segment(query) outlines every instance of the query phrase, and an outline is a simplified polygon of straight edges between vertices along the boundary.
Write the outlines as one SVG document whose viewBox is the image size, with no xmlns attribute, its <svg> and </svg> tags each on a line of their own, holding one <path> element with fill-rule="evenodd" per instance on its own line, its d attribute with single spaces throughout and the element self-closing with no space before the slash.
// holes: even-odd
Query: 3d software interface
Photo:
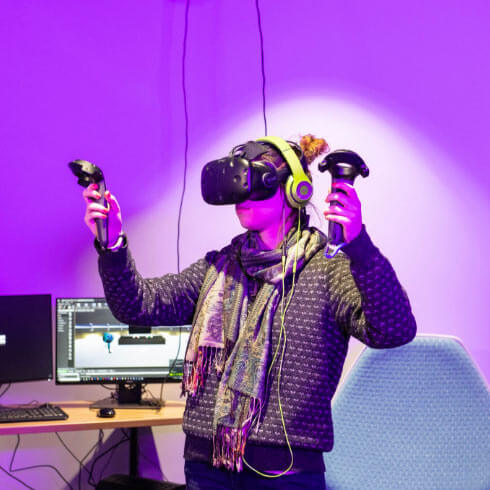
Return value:
<svg viewBox="0 0 490 490">
<path fill-rule="evenodd" d="M 171 367 L 171 376 L 182 375 L 183 360 L 191 326 L 157 326 L 146 332 L 139 327 L 123 324 L 113 316 L 104 298 L 57 298 L 56 326 L 57 346 L 56 350 L 57 382 L 61 383 L 106 382 L 125 380 L 141 381 L 151 378 L 159 378 L 167 376 Z"/>
</svg>

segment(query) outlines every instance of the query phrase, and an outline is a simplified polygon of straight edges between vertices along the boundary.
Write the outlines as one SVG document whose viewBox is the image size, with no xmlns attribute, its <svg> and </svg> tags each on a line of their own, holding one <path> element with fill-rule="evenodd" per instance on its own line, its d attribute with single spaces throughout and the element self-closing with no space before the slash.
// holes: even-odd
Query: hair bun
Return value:
<svg viewBox="0 0 490 490">
<path fill-rule="evenodd" d="M 321 138 L 316 138 L 313 134 L 308 134 L 301 137 L 300 142 L 300 146 L 304 154 L 307 164 L 309 165 L 320 155 L 329 151 L 329 147 L 325 139 Z"/>
</svg>

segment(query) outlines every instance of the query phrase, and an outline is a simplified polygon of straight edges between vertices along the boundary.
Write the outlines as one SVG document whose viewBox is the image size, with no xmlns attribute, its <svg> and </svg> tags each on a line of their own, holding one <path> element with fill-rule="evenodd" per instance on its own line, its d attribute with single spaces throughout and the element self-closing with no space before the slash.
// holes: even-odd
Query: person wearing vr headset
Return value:
<svg viewBox="0 0 490 490">
<path fill-rule="evenodd" d="M 194 324 L 185 355 L 183 391 L 187 396 L 183 427 L 186 437 L 184 453 L 187 489 L 250 488 L 325 488 L 323 453 L 333 448 L 331 400 L 338 384 L 351 335 L 373 348 L 389 348 L 408 343 L 416 334 L 416 325 L 407 296 L 389 262 L 372 242 L 362 222 L 361 206 L 353 185 L 338 182 L 326 198 L 325 219 L 342 225 L 346 245 L 332 258 L 325 258 L 326 235 L 309 225 L 305 207 L 313 192 L 308 164 L 328 148 L 324 140 L 309 135 L 302 137 L 299 145 L 274 137 L 266 137 L 235 147 L 229 156 L 206 164 L 202 174 L 202 193 L 206 202 L 219 205 L 234 204 L 239 221 L 246 230 L 221 250 L 211 252 L 178 274 L 167 274 L 158 278 L 144 279 L 137 271 L 122 230 L 121 211 L 116 198 L 107 190 L 105 207 L 92 201 L 101 198 L 94 183 L 82 193 L 87 204 L 85 222 L 96 236 L 95 219 L 108 219 L 108 246 L 103 248 L 96 242 L 99 258 L 99 269 L 108 303 L 116 317 L 124 322 L 142 325 Z"/>
</svg>

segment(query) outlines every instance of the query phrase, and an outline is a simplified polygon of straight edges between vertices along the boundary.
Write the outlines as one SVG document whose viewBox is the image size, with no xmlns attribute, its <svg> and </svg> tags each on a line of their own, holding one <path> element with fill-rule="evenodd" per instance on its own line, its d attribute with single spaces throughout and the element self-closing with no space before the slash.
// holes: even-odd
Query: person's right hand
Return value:
<svg viewBox="0 0 490 490">
<path fill-rule="evenodd" d="M 122 228 L 122 217 L 120 207 L 115 197 L 108 191 L 105 192 L 105 198 L 107 202 L 107 208 L 93 200 L 100 199 L 101 195 L 98 191 L 98 185 L 93 183 L 83 190 L 83 197 L 87 205 L 84 220 L 86 224 L 92 233 L 97 236 L 95 220 L 97 218 L 108 220 L 108 227 L 107 231 L 108 241 L 107 247 L 114 246 L 119 238 Z"/>
</svg>

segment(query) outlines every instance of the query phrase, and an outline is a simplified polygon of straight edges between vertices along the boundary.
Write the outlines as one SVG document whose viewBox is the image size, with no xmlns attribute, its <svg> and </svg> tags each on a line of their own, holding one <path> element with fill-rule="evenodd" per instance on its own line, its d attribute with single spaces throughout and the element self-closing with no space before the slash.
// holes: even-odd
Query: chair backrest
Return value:
<svg viewBox="0 0 490 490">
<path fill-rule="evenodd" d="M 418 335 L 411 343 L 392 349 L 364 349 L 335 396 L 332 405 L 335 443 L 333 450 L 325 454 L 327 488 L 352 490 L 361 489 L 445 489 L 490 489 L 490 393 L 486 381 L 457 337 L 434 335 Z"/>
</svg>

